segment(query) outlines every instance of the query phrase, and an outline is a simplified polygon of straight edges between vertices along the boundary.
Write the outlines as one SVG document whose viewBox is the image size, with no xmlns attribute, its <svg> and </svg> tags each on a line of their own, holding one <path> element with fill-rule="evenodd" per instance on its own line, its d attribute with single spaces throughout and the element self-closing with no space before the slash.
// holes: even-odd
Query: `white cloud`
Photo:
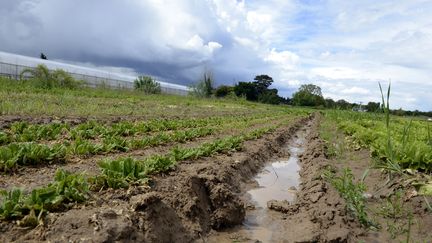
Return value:
<svg viewBox="0 0 432 243">
<path fill-rule="evenodd" d="M 273 48 L 267 55 L 264 59 L 265 61 L 270 62 L 280 67 L 278 68 L 291 70 L 295 68 L 299 61 L 299 56 L 292 52 L 288 51 L 283 51 L 279 52 L 277 51 Z"/>
<path fill-rule="evenodd" d="M 341 93 L 346 94 L 350 94 L 365 95 L 370 93 L 370 91 L 364 88 L 359 87 L 355 87 L 356 86 L 348 88 L 347 88 L 340 91 Z"/>
<path fill-rule="evenodd" d="M 222 48 L 222 45 L 216 42 L 209 42 L 206 44 L 205 44 L 203 39 L 198 35 L 194 35 L 186 44 L 186 47 L 191 50 L 200 52 L 205 54 L 206 55 L 210 55 L 216 50 Z"/>
<path fill-rule="evenodd" d="M 313 68 L 311 69 L 311 73 L 317 76 L 320 76 L 331 79 L 350 79 L 359 78 L 360 72 L 351 68 L 347 67 L 321 67 L 317 68 Z"/>
</svg>

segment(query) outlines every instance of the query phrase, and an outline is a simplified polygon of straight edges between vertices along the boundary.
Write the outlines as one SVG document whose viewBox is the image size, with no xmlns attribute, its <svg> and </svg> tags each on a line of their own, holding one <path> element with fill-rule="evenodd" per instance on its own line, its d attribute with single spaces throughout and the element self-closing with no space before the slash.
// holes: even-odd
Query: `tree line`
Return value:
<svg viewBox="0 0 432 243">
<path fill-rule="evenodd" d="M 204 75 L 205 85 L 202 81 L 200 85 L 205 87 L 205 96 L 207 97 L 214 96 L 219 98 L 229 96 L 243 97 L 247 100 L 252 101 L 270 104 L 284 104 L 298 106 L 307 106 L 312 107 L 334 109 L 351 110 L 363 112 L 380 112 L 382 109 L 382 104 L 379 102 L 369 102 L 365 104 L 357 103 L 351 103 L 343 99 L 338 100 L 334 100 L 330 98 L 324 98 L 320 87 L 313 84 L 302 84 L 297 91 L 293 93 L 292 98 L 286 98 L 278 95 L 278 90 L 274 88 L 272 89 L 269 88 L 273 82 L 273 78 L 265 74 L 257 75 L 252 82 L 239 82 L 233 86 L 222 85 L 217 88 L 212 88 L 212 77 L 208 75 Z M 432 111 L 424 112 L 417 110 L 413 111 L 405 110 L 401 109 L 390 110 L 390 113 L 394 115 L 405 116 L 425 116 L 432 117 Z"/>
</svg>

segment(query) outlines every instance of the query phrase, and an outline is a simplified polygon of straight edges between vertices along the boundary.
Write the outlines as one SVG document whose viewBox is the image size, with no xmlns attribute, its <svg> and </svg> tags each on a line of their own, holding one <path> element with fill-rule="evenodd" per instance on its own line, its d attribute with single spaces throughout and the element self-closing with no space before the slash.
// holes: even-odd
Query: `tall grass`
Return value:
<svg viewBox="0 0 432 243">
<path fill-rule="evenodd" d="M 379 85 L 382 99 L 383 109 L 385 116 L 386 133 L 387 135 L 386 139 L 387 141 L 386 148 L 386 152 L 387 156 L 386 161 L 384 164 L 378 165 L 379 168 L 382 168 L 391 171 L 391 172 L 402 173 L 402 169 L 399 164 L 396 160 L 395 158 L 396 158 L 392 143 L 392 137 L 390 127 L 390 108 L 389 103 L 391 88 L 391 83 L 389 83 L 386 96 L 386 100 L 385 98 L 381 84 L 380 82 Z"/>
</svg>

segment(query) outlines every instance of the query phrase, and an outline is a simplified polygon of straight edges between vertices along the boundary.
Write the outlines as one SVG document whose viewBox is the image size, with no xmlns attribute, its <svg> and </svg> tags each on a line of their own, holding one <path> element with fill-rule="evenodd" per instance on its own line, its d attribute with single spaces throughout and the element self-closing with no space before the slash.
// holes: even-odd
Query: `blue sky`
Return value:
<svg viewBox="0 0 432 243">
<path fill-rule="evenodd" d="M 74 1 L 58 0 L 1 0 L 0 5 L 0 50 L 32 56 L 38 56 L 40 52 L 46 53 L 49 58 L 126 73 L 145 73 L 159 76 L 176 83 L 192 84 L 206 68 L 212 70 L 218 84 L 232 84 L 238 81 L 250 81 L 257 74 L 269 74 L 275 81 L 273 86 L 279 89 L 281 95 L 289 97 L 301 84 L 314 83 L 322 88 L 324 96 L 354 102 L 380 101 L 378 82 L 386 83 L 391 79 L 393 94 L 391 100 L 392 108 L 432 110 L 432 60 L 430 56 L 432 52 L 432 1 L 372 1 L 368 0 L 356 1 L 337 0 L 319 1 L 283 0 L 251 1 L 225 0 L 130 0 L 122 1 L 114 0 L 96 1 L 78 0 Z"/>
</svg>

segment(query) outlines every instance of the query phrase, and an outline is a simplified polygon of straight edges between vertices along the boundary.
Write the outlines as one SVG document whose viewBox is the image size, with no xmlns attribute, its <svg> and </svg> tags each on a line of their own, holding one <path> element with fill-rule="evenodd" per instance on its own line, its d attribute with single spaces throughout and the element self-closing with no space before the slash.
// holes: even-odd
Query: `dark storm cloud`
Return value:
<svg viewBox="0 0 432 243">
<path fill-rule="evenodd" d="M 2 16 L 2 34 L 0 38 L 2 50 L 36 57 L 41 52 L 46 53 L 50 59 L 58 59 L 78 62 L 91 63 L 104 66 L 116 66 L 133 68 L 138 72 L 147 73 L 182 82 L 190 83 L 201 69 L 210 63 L 215 54 L 222 48 L 228 48 L 232 45 L 230 34 L 220 28 L 213 14 L 205 1 L 178 1 L 174 2 L 164 1 L 89 1 L 85 0 L 71 1 L 52 0 L 40 1 L 11 1 L 1 2 Z M 218 43 L 221 47 L 210 46 L 209 42 Z M 189 41 L 197 35 L 193 43 Z"/>
</svg>

